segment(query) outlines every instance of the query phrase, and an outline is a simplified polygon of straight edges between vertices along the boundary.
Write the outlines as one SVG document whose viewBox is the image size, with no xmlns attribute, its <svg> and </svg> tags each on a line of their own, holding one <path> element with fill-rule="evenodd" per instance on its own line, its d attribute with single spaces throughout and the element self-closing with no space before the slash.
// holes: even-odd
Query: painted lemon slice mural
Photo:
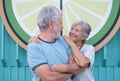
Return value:
<svg viewBox="0 0 120 81">
<path fill-rule="evenodd" d="M 98 44 L 99 44 L 100 41 L 103 40 L 108 33 L 112 28 L 115 20 L 116 20 L 118 13 L 119 9 L 119 5 L 120 1 L 118 0 L 2 0 L 3 6 L 7 21 L 15 34 L 17 35 L 19 39 L 23 41 L 25 44 L 25 45 L 27 44 L 30 37 L 38 34 L 39 33 L 39 29 L 37 25 L 37 17 L 39 12 L 42 7 L 47 5 L 51 5 L 55 6 L 60 9 L 62 6 L 63 19 L 63 23 L 64 29 L 62 32 L 63 35 L 68 35 L 71 25 L 74 21 L 79 19 L 87 22 L 91 25 L 92 29 L 92 31 L 87 41 L 89 43 L 93 44 L 94 46 Z"/>
</svg>

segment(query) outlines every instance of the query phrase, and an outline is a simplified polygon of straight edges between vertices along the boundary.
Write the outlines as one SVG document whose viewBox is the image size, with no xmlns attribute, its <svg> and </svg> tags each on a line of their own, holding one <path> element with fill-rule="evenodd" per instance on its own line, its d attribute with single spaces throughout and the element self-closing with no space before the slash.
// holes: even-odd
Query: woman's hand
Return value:
<svg viewBox="0 0 120 81">
<path fill-rule="evenodd" d="M 29 43 L 34 42 L 41 43 L 41 42 L 38 37 L 40 36 L 34 36 L 29 39 Z"/>
<path fill-rule="evenodd" d="M 79 59 L 74 56 L 76 55 L 72 54 L 69 59 L 69 60 L 68 64 L 75 63 L 79 65 Z"/>
<path fill-rule="evenodd" d="M 75 44 L 71 38 L 67 36 L 63 36 L 66 41 L 70 46 L 75 45 Z"/>
<path fill-rule="evenodd" d="M 72 54 L 69 59 L 68 64 L 70 64 L 75 63 L 74 56 L 73 54 Z"/>
</svg>

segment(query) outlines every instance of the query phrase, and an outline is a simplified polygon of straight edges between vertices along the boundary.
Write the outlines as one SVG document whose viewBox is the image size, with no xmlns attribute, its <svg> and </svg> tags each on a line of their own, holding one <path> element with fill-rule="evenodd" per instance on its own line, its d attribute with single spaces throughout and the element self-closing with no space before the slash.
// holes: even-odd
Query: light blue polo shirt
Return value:
<svg viewBox="0 0 120 81">
<path fill-rule="evenodd" d="M 27 57 L 30 68 L 32 69 L 33 75 L 32 81 L 41 81 L 40 79 L 35 72 L 34 69 L 40 65 L 47 64 L 50 66 L 52 66 L 54 64 L 67 64 L 70 56 L 72 54 L 71 50 L 69 46 L 66 42 L 62 36 L 59 36 L 56 40 L 55 42 L 47 42 L 41 39 L 39 39 L 43 42 L 39 44 L 34 42 L 28 44 L 27 49 Z M 65 80 L 67 81 L 71 81 L 71 79 L 67 79 L 69 80 Z"/>
</svg>

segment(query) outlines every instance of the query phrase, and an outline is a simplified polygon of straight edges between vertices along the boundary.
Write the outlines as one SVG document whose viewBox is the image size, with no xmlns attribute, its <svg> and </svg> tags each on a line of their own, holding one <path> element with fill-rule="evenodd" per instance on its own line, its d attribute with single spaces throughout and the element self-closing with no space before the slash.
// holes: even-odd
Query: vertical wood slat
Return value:
<svg viewBox="0 0 120 81">
<path fill-rule="evenodd" d="M 114 81 L 120 81 L 120 67 L 114 67 Z"/>
<path fill-rule="evenodd" d="M 21 66 L 21 64 L 19 58 L 19 46 L 16 42 L 16 60 L 17 66 Z"/>
<path fill-rule="evenodd" d="M 0 56 L 1 54 L 1 61 L 3 66 L 6 66 L 5 58 L 4 53 L 4 40 L 5 42 L 4 38 L 5 40 L 4 36 L 5 28 L 4 30 L 3 24 L 1 20 L 0 18 L 0 25 L 1 33 L 0 31 L 1 37 L 1 38 L 0 42 L 1 40 L 1 46 L 0 44 L 1 48 L 0 50 L 1 50 Z"/>
<path fill-rule="evenodd" d="M 4 77 L 3 73 L 4 75 L 4 70 L 3 69 L 5 68 L 1 67 L 0 68 L 0 80 L 3 81 L 4 81 L 4 80 L 3 76 Z"/>
<path fill-rule="evenodd" d="M 25 81 L 26 73 L 25 74 L 26 70 L 25 72 L 25 67 L 19 67 L 19 71 L 18 76 L 19 74 L 18 81 Z"/>
<path fill-rule="evenodd" d="M 11 81 L 11 67 L 4 67 L 4 80 L 2 81 Z"/>
<path fill-rule="evenodd" d="M 104 46 L 104 50 L 103 61 L 103 66 L 106 66 L 107 56 L 107 45 Z"/>
<path fill-rule="evenodd" d="M 11 81 L 19 81 L 18 78 L 18 67 L 11 67 Z"/>
<path fill-rule="evenodd" d="M 106 78 L 106 67 L 99 67 L 99 80 L 97 81 L 107 81 Z"/>
<path fill-rule="evenodd" d="M 107 75 L 106 73 L 107 77 L 106 75 L 107 81 L 114 81 L 114 67 L 106 67 L 106 71 Z"/>
<path fill-rule="evenodd" d="M 32 80 L 32 76 L 29 66 L 27 66 L 26 69 L 26 77 L 25 81 L 31 81 Z"/>
<path fill-rule="evenodd" d="M 99 75 L 99 70 L 98 66 L 95 67 L 93 67 L 93 72 L 95 80 L 96 81 L 100 81 L 98 80 L 99 78 L 98 73 Z"/>
</svg>

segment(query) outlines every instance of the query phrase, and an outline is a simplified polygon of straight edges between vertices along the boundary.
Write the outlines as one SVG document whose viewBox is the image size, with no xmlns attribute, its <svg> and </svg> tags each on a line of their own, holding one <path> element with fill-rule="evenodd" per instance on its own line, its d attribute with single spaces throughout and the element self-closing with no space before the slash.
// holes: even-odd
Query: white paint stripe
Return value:
<svg viewBox="0 0 120 81">
<path fill-rule="evenodd" d="M 77 19 L 81 20 L 74 10 L 68 5 L 70 4 L 67 4 L 68 7 L 72 12 L 76 18 Z"/>
<path fill-rule="evenodd" d="M 81 9 L 94 16 L 101 20 L 103 19 L 103 17 L 87 9 L 74 2 L 72 1 L 70 1 L 70 3 L 77 7 Z"/>
<path fill-rule="evenodd" d="M 71 26 L 70 25 L 69 19 L 67 15 L 68 14 L 66 10 L 66 7 L 64 7 L 64 11 L 63 12 L 65 13 L 66 25 L 69 31 L 70 29 Z"/>
<path fill-rule="evenodd" d="M 23 20 L 29 17 L 36 12 L 40 12 L 38 11 L 44 6 L 50 3 L 50 1 L 40 7 L 27 14 L 21 17 L 21 20 Z"/>
</svg>

